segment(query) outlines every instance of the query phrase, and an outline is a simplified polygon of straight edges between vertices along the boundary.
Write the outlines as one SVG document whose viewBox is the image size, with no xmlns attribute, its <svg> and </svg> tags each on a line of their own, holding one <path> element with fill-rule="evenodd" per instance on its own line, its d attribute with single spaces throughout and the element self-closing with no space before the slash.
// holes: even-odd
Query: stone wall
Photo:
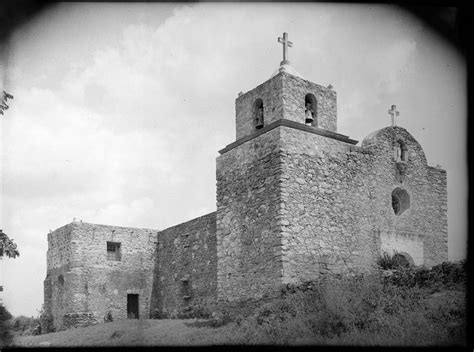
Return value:
<svg viewBox="0 0 474 352">
<path fill-rule="evenodd" d="M 239 96 L 236 100 L 236 139 L 238 140 L 255 132 L 255 101 L 259 98 L 263 100 L 264 114 L 264 125 L 266 126 L 280 119 L 284 119 L 300 123 L 304 123 L 305 119 L 305 96 L 309 93 L 313 94 L 317 101 L 316 108 L 316 119 L 313 126 L 335 132 L 337 131 L 337 115 L 336 92 L 311 82 L 284 72 L 280 73 L 248 92 Z"/>
<path fill-rule="evenodd" d="M 425 205 L 427 214 L 429 214 L 429 225 L 426 235 L 424 251 L 425 264 L 428 266 L 433 266 L 448 260 L 448 231 L 447 208 L 447 174 L 445 170 L 438 168 L 428 167 L 427 174 L 429 183 L 427 198 Z"/>
<path fill-rule="evenodd" d="M 425 236 L 418 233 L 412 233 L 404 231 L 390 231 L 392 232 L 381 231 L 380 236 L 380 248 L 382 253 L 384 252 L 390 255 L 398 253 L 406 256 L 413 261 L 412 264 L 417 265 L 424 265 L 424 242 Z"/>
<path fill-rule="evenodd" d="M 231 301 L 260 298 L 275 294 L 281 282 L 281 220 L 278 214 L 280 205 L 281 159 L 279 155 L 280 128 L 275 128 L 227 151 L 217 158 L 217 266 L 218 298 Z"/>
<path fill-rule="evenodd" d="M 396 251 L 408 254 L 416 264 L 432 265 L 447 260 L 446 203 L 446 184 L 443 171 L 428 167 L 423 150 L 413 137 L 401 127 L 390 127 L 378 131 L 364 140 L 363 147 L 353 146 L 338 140 L 283 127 L 281 134 L 281 143 L 283 167 L 281 202 L 282 206 L 281 213 L 285 220 L 282 239 L 284 282 L 304 281 L 326 272 L 343 273 L 371 270 L 382 251 L 392 252 Z M 392 206 L 392 192 L 399 187 L 410 195 L 410 207 L 404 212 L 397 216 Z M 394 141 L 402 141 L 407 154 L 406 160 L 401 164 L 394 159 Z"/>
<path fill-rule="evenodd" d="M 378 180 L 379 186 L 377 190 L 376 204 L 380 215 L 376 224 L 382 233 L 395 235 L 400 234 L 414 234 L 423 237 L 423 264 L 429 266 L 448 260 L 447 243 L 447 196 L 446 171 L 434 168 L 427 165 L 425 154 L 421 146 L 410 133 L 401 127 L 394 126 L 384 128 L 371 134 L 363 141 L 362 146 L 374 153 L 375 163 L 370 175 Z M 395 215 L 391 203 L 391 194 L 395 188 L 400 188 L 406 191 L 410 196 L 410 208 L 400 215 Z M 406 149 L 406 161 L 397 161 L 394 152 L 394 142 L 402 142 Z M 416 257 L 422 255 L 418 252 L 412 253 Z M 393 249 L 403 251 L 402 247 Z"/>
<path fill-rule="evenodd" d="M 63 316 L 68 312 L 68 303 L 72 298 L 70 287 L 71 282 L 68 278 L 71 266 L 71 233 L 73 229 L 72 224 L 68 224 L 48 234 L 47 267 L 47 275 L 44 281 L 44 306 L 45 314 L 53 319 L 53 325 L 55 330 L 61 329 L 63 325 Z"/>
<path fill-rule="evenodd" d="M 374 264 L 378 253 L 378 243 L 374 226 L 376 210 L 371 199 L 376 191 L 377 181 L 366 176 L 373 165 L 373 158 L 370 153 L 348 143 L 295 129 L 283 128 L 281 132 L 283 165 L 281 213 L 285 220 L 282 239 L 284 283 L 310 280 L 329 271 L 333 273 L 348 273 L 367 270 Z"/>
<path fill-rule="evenodd" d="M 217 273 L 216 230 L 216 213 L 214 212 L 159 232 L 158 237 L 157 255 L 155 259 L 155 269 L 153 279 L 152 308 L 151 315 L 157 317 L 176 317 L 180 315 L 192 315 L 198 313 L 198 310 L 216 301 Z"/>
<path fill-rule="evenodd" d="M 235 102 L 236 116 L 236 140 L 251 134 L 256 131 L 255 124 L 255 101 L 259 98 L 263 100 L 264 116 L 264 125 L 267 125 L 279 119 L 283 114 L 283 104 L 282 75 L 280 74 L 275 76 L 248 92 L 238 97 Z"/>
<path fill-rule="evenodd" d="M 47 263 L 47 270 L 56 269 L 69 265 L 71 261 L 71 232 L 73 228 L 73 224 L 68 224 L 48 234 L 48 240 Z"/>
<path fill-rule="evenodd" d="M 48 254 L 48 275 L 45 281 L 45 300 L 51 308 L 56 329 L 60 329 L 71 326 L 89 325 L 95 322 L 102 322 L 106 314 L 110 312 L 113 319 L 122 319 L 127 318 L 127 294 L 139 294 L 139 316 L 148 318 L 150 309 L 150 302 L 157 232 L 153 230 L 91 224 L 79 222 L 74 222 L 50 234 L 50 245 L 59 234 L 66 234 L 70 244 L 68 259 L 68 264 L 62 267 L 63 285 L 59 284 L 57 277 L 59 272 L 55 265 L 57 256 L 52 245 L 51 254 Z M 107 252 L 107 241 L 120 243 L 120 260 L 111 260 Z"/>
<path fill-rule="evenodd" d="M 308 128 L 302 125 L 281 124 L 263 133 L 255 133 L 254 138 L 244 138 L 221 151 L 222 155 L 217 160 L 217 244 L 218 266 L 218 297 L 232 301 L 243 299 L 257 299 L 274 292 L 279 284 L 313 279 L 328 272 L 344 274 L 373 270 L 382 252 L 400 252 L 408 256 L 416 264 L 434 265 L 447 259 L 446 177 L 444 171 L 427 166 L 424 152 L 416 140 L 402 127 L 390 127 L 374 132 L 365 139 L 361 146 L 355 146 L 353 141 L 340 135 L 309 133 Z M 392 202 L 394 189 L 407 193 L 410 200 L 405 211 L 396 213 Z M 395 141 L 403 145 L 403 160 L 398 159 L 401 151 L 397 152 Z"/>
<path fill-rule="evenodd" d="M 317 102 L 316 106 L 314 126 L 331 131 L 337 132 L 337 109 L 336 92 L 332 90 L 295 76 L 285 73 L 281 73 L 282 77 L 283 97 L 283 103 L 284 105 L 282 118 L 300 123 L 304 123 L 305 119 L 305 98 L 306 94 L 310 93 L 314 95 Z"/>
<path fill-rule="evenodd" d="M 113 319 L 122 319 L 127 318 L 127 294 L 139 294 L 139 316 L 146 318 L 149 316 L 152 281 L 154 266 L 154 258 L 156 253 L 157 230 L 89 224 L 84 223 L 77 226 L 73 234 L 73 241 L 75 252 L 73 270 L 77 278 L 76 298 L 77 302 L 74 307 L 74 311 L 78 310 L 90 312 L 99 320 L 103 319 L 107 312 L 111 312 Z M 109 260 L 107 253 L 107 241 L 120 243 L 120 260 Z"/>
</svg>

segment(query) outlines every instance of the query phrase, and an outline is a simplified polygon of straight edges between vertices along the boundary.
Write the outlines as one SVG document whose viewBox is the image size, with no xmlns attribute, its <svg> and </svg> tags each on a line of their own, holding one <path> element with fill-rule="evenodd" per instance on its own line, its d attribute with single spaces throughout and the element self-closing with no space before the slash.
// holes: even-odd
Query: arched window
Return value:
<svg viewBox="0 0 474 352">
<path fill-rule="evenodd" d="M 395 215 L 400 215 L 408 209 L 410 208 L 410 197 L 407 191 L 398 187 L 392 191 L 392 207 L 394 211 Z"/>
<path fill-rule="evenodd" d="M 62 287 L 64 284 L 64 279 L 63 275 L 59 275 L 58 278 L 58 284 Z"/>
<path fill-rule="evenodd" d="M 394 157 L 395 161 L 408 161 L 408 156 L 406 144 L 403 141 L 399 140 L 396 143 L 395 141 L 394 150 Z"/>
<path fill-rule="evenodd" d="M 264 113 L 263 102 L 260 98 L 255 101 L 254 106 L 254 119 L 255 127 L 256 129 L 260 129 L 264 127 Z"/>
<path fill-rule="evenodd" d="M 308 124 L 317 127 L 318 123 L 317 118 L 317 104 L 316 97 L 312 94 L 310 93 L 305 95 L 305 124 Z"/>
</svg>

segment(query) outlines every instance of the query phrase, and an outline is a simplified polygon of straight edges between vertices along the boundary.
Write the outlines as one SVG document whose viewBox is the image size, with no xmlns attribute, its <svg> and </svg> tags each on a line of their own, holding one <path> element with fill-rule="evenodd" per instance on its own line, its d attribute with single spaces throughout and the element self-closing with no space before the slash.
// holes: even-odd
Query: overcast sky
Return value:
<svg viewBox="0 0 474 352">
<path fill-rule="evenodd" d="M 0 278 L 5 290 L 3 298 L 12 315 L 36 315 L 43 302 L 43 281 L 46 275 L 47 233 L 76 219 L 93 223 L 161 229 L 215 211 L 215 160 L 219 150 L 235 140 L 235 99 L 239 91 L 245 92 L 270 78 L 282 59 L 282 49 L 276 38 L 286 31 L 293 44 L 289 54 L 292 65 L 304 78 L 324 86 L 333 84 L 338 100 L 338 132 L 360 141 L 371 132 L 389 125 L 388 107 L 395 103 L 401 113 L 397 121 L 415 137 L 424 149 L 430 166 L 440 164 L 448 174 L 449 259 L 458 260 L 466 257 L 467 197 L 466 142 L 466 70 L 464 58 L 430 28 L 404 10 L 386 5 L 248 3 L 150 4 L 68 3 L 57 5 L 16 30 L 10 42 L 4 87 L 15 96 L 1 121 L 2 203 L 0 224 L 2 229 L 18 243 L 20 258 L 2 260 Z"/>
</svg>

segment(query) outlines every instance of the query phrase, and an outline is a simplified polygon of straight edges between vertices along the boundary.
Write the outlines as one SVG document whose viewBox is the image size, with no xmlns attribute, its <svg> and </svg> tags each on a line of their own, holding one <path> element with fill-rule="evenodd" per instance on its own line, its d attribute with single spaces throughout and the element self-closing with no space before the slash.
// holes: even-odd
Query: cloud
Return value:
<svg viewBox="0 0 474 352">
<path fill-rule="evenodd" d="M 341 121 L 340 127 L 347 131 L 352 131 L 353 135 L 364 136 L 368 133 L 360 122 L 370 116 L 374 116 L 384 114 L 386 109 L 380 111 L 379 106 L 387 101 L 400 94 L 406 89 L 407 75 L 413 71 L 414 63 L 414 58 L 416 51 L 416 41 L 409 39 L 400 39 L 371 50 L 370 54 L 359 56 L 354 66 L 350 66 L 353 71 L 351 78 L 347 83 L 352 85 L 351 89 L 344 89 L 347 93 L 344 97 L 344 104 L 340 104 L 340 117 L 347 117 Z"/>
<path fill-rule="evenodd" d="M 46 258 L 45 260 L 46 246 L 34 247 L 24 244 L 20 248 L 20 243 L 18 243 L 20 250 L 20 257 L 13 259 L 3 259 L 1 263 L 1 268 L 4 290 L 3 294 L 4 302 L 11 313 L 15 315 L 37 316 L 38 311 L 42 303 L 42 292 L 43 294 L 42 281 L 46 275 Z"/>
<path fill-rule="evenodd" d="M 405 76 L 408 72 L 413 61 L 415 50 L 416 52 L 416 42 L 413 40 L 400 40 L 392 44 L 377 56 L 371 60 L 375 65 L 368 65 L 373 68 L 375 75 L 381 77 L 380 81 L 376 86 L 377 91 L 382 92 L 385 94 L 391 94 L 401 88 L 403 82 L 405 82 Z"/>
</svg>

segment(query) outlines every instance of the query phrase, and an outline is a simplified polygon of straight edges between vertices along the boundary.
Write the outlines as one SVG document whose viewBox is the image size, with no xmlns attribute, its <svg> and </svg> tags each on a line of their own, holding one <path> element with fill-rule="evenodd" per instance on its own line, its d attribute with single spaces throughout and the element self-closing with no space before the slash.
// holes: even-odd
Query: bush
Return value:
<svg viewBox="0 0 474 352">
<path fill-rule="evenodd" d="M 466 274 L 466 261 L 456 263 L 451 263 L 445 262 L 441 264 L 434 266 L 430 269 L 423 267 L 419 267 L 399 268 L 384 280 L 394 285 L 400 286 L 429 288 L 433 293 L 443 288 L 452 288 L 464 289 L 467 281 Z"/>
<path fill-rule="evenodd" d="M 407 267 L 409 267 L 409 263 L 401 254 L 396 251 L 391 255 L 386 252 L 383 252 L 379 258 L 378 257 L 377 263 L 381 269 L 386 270 L 399 269 Z"/>
<path fill-rule="evenodd" d="M 184 308 L 176 313 L 176 318 L 179 319 L 207 319 L 211 318 L 212 315 L 210 310 L 207 304 L 197 303 L 198 304 L 191 305 Z M 158 317 L 162 316 L 166 316 L 167 315 L 161 314 L 157 314 Z"/>
<path fill-rule="evenodd" d="M 199 304 L 193 307 L 193 318 L 202 319 L 207 319 L 211 318 L 212 314 L 210 310 L 207 305 L 201 304 Z"/>
<path fill-rule="evenodd" d="M 205 327 L 209 327 L 216 328 L 221 327 L 230 323 L 237 320 L 241 317 L 232 318 L 228 311 L 223 311 L 218 313 L 214 313 L 211 315 L 206 314 L 206 318 L 202 318 L 209 320 L 201 321 L 185 322 L 184 325 L 191 327 L 199 327 L 197 328 Z"/>
<path fill-rule="evenodd" d="M 251 315 L 244 317 L 230 318 L 235 322 L 229 326 L 234 343 L 276 343 L 283 344 L 305 341 L 305 343 L 332 344 L 346 343 L 351 344 L 392 344 L 421 345 L 445 343 L 460 344 L 465 343 L 465 306 L 462 301 L 462 292 L 455 291 L 432 294 L 433 285 L 439 280 L 442 289 L 451 283 L 462 281 L 464 276 L 458 266 L 442 265 L 431 270 L 426 269 L 400 268 L 390 278 L 382 278 L 377 274 L 348 277 L 332 277 L 306 282 L 299 285 L 289 284 L 282 288 L 280 298 L 260 306 Z"/>
<path fill-rule="evenodd" d="M 167 312 L 162 312 L 157 309 L 156 308 L 151 318 L 154 319 L 170 319 L 170 314 Z"/>
<path fill-rule="evenodd" d="M 11 325 L 10 320 L 12 316 L 4 306 L 0 303 L 0 348 L 7 346 L 12 342 L 13 336 L 11 332 Z"/>
<path fill-rule="evenodd" d="M 11 319 L 11 328 L 15 335 L 33 335 L 38 334 L 38 327 L 40 324 L 40 319 L 32 317 L 31 318 L 24 316 L 19 316 Z"/>
</svg>

